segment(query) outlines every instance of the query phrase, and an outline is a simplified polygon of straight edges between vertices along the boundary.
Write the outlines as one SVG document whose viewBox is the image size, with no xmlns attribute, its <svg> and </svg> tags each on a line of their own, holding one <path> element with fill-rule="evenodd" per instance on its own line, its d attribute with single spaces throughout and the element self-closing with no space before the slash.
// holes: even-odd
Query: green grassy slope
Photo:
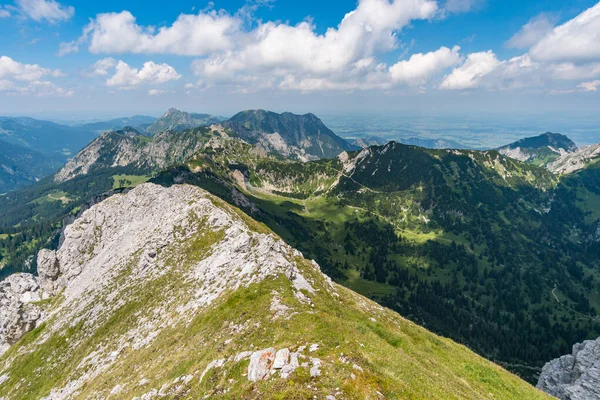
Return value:
<svg viewBox="0 0 600 400">
<path fill-rule="evenodd" d="M 231 190 L 236 181 L 226 177 L 236 170 L 245 170 L 247 188 L 238 187 L 258 209 L 249 211 L 309 257 L 317 260 L 328 274 L 339 282 L 399 311 L 417 322 L 463 343 L 534 381 L 541 365 L 568 350 L 575 341 L 600 335 L 600 320 L 595 316 L 599 307 L 594 294 L 598 286 L 597 244 L 579 241 L 592 227 L 587 222 L 591 214 L 583 212 L 568 186 L 546 170 L 503 157 L 494 151 L 486 152 L 430 150 L 398 145 L 394 148 L 382 146 L 371 149 L 371 153 L 360 161 L 352 172 L 342 172 L 342 162 L 335 160 L 304 164 L 276 161 L 239 163 L 217 171 L 206 169 L 199 173 L 176 171 L 163 175 L 164 182 L 180 177 L 233 202 Z M 563 300 L 558 304 L 552 294 L 553 290 Z M 524 338 L 516 345 L 511 338 Z"/>
<path fill-rule="evenodd" d="M 134 278 L 132 271 L 136 261 L 117 275 L 107 290 L 127 283 L 130 288 L 120 292 L 116 308 L 108 308 L 98 322 L 75 321 L 68 329 L 55 330 L 51 328 L 60 316 L 64 297 L 60 296 L 43 304 L 54 317 L 24 337 L 0 358 L 0 374 L 9 377 L 0 384 L 0 392 L 7 399 L 37 399 L 49 394 L 52 388 L 59 388 L 82 378 L 85 383 L 72 395 L 74 399 L 105 397 L 127 399 L 158 391 L 170 398 L 300 399 L 324 398 L 329 395 L 347 399 L 384 398 L 420 399 L 545 399 L 549 397 L 510 373 L 475 354 L 465 347 L 433 334 L 392 312 L 359 295 L 337 285 L 331 286 L 309 261 L 297 256 L 293 260 L 302 275 L 312 283 L 316 293 L 304 292 L 310 302 L 303 301 L 296 295 L 289 279 L 282 274 L 224 294 L 208 307 L 192 312 L 188 320 L 178 322 L 177 305 L 185 304 L 195 289 L 194 283 L 183 278 L 195 264 L 211 254 L 223 238 L 223 232 L 212 232 L 200 223 L 197 233 L 162 250 L 157 259 L 166 261 L 163 273 L 149 279 Z M 320 377 L 311 377 L 308 366 L 300 366 L 287 380 L 274 375 L 263 381 L 250 382 L 247 377 L 248 360 L 234 361 L 234 356 L 244 351 L 268 348 L 295 350 L 318 343 L 317 351 L 304 350 L 302 364 L 314 356 L 322 361 Z M 108 362 L 110 366 L 97 375 L 98 360 L 109 360 L 123 335 L 153 316 L 156 309 L 168 309 L 172 323 L 162 328 L 147 346 L 121 346 L 115 363 Z M 213 198 L 214 203 L 232 215 L 241 217 L 250 229 L 260 234 L 272 234 L 265 226 L 256 223 L 242 213 Z M 206 371 L 208 364 L 218 359 L 228 359 L 223 365 Z M 273 309 L 274 295 L 285 308 L 283 314 Z M 98 301 L 112 305 L 115 300 L 101 293 Z"/>
</svg>

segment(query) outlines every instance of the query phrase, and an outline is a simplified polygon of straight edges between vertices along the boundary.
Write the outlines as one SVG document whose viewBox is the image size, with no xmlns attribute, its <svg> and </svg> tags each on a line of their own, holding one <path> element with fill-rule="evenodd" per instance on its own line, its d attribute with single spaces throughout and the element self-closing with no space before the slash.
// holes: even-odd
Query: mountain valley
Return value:
<svg viewBox="0 0 600 400">
<path fill-rule="evenodd" d="M 60 171 L 36 184 L 0 197 L 0 224 L 5 237 L 0 243 L 4 265 L 1 273 L 34 272 L 41 259 L 36 255 L 42 248 L 64 249 L 64 227 L 114 198 L 122 199 L 131 188 L 161 192 L 162 188 L 208 191 L 211 197 L 240 208 L 245 219 L 256 220 L 306 257 L 317 261 L 324 273 L 338 283 L 371 299 L 438 334 L 451 338 L 535 384 L 545 362 L 569 352 L 574 343 L 600 336 L 599 260 L 600 250 L 600 172 L 591 152 L 584 166 L 573 173 L 555 174 L 536 161 L 512 159 L 496 151 L 429 149 L 392 142 L 359 150 L 326 129 L 315 116 L 249 111 L 222 123 L 178 131 L 166 131 L 150 137 L 132 128 L 104 133 L 69 161 Z M 295 343 L 257 343 L 258 348 L 289 348 L 293 353 Z M 219 369 L 230 362 L 232 355 L 213 360 Z M 566 143 L 564 154 L 580 152 Z M 387 387 L 393 392 L 400 390 L 393 381 Z M 142 393 L 140 389 L 128 389 L 122 393 Z M 524 148 L 539 145 L 535 140 Z M 268 138 L 276 133 L 278 142 Z"/>
</svg>

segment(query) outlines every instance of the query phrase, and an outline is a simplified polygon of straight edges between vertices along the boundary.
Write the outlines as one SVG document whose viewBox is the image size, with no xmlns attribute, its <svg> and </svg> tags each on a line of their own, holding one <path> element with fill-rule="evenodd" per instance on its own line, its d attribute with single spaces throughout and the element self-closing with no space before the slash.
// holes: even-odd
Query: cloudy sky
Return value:
<svg viewBox="0 0 600 400">
<path fill-rule="evenodd" d="M 139 1 L 11 0 L 0 2 L 0 114 L 78 113 L 119 115 L 132 112 L 157 113 L 170 106 L 225 115 L 241 109 L 258 107 L 289 111 L 428 110 L 435 112 L 514 112 L 563 113 L 592 112 L 600 107 L 600 2 L 581 0 L 302 0 Z"/>
</svg>

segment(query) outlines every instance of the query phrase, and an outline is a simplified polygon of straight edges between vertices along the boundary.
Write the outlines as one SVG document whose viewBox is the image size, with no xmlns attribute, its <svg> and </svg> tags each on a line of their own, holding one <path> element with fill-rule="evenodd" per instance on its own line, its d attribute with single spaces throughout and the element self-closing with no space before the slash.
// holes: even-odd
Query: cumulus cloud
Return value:
<svg viewBox="0 0 600 400">
<path fill-rule="evenodd" d="M 32 19 L 39 22 L 45 20 L 51 23 L 55 23 L 68 20 L 73 16 L 75 11 L 72 6 L 66 6 L 54 0 L 16 0 L 15 2 L 19 13 L 24 17 Z"/>
<path fill-rule="evenodd" d="M 424 54 L 420 53 L 412 55 L 409 60 L 398 62 L 389 68 L 390 76 L 394 82 L 400 82 L 409 85 L 422 85 L 428 82 L 434 76 L 448 68 L 458 64 L 461 60 L 459 53 L 460 47 L 456 46 L 451 50 L 445 46 L 436 51 Z"/>
<path fill-rule="evenodd" d="M 600 59 L 600 2 L 565 23 L 556 27 L 531 48 L 530 53 L 533 58 L 546 61 L 587 61 Z"/>
<path fill-rule="evenodd" d="M 453 90 L 462 89 L 472 89 L 478 87 L 484 77 L 488 74 L 492 72 L 502 64 L 491 50 L 486 52 L 471 53 L 460 67 L 456 68 L 448 75 L 444 78 L 440 86 L 441 89 L 449 89 Z"/>
<path fill-rule="evenodd" d="M 565 63 L 549 64 L 546 68 L 551 77 L 555 79 L 566 80 L 577 80 L 594 78 L 600 75 L 600 63 L 595 62 L 593 63 L 577 64 L 570 62 L 563 62 Z"/>
<path fill-rule="evenodd" d="M 1 5 L 0 8 L 0 18 L 7 18 L 11 16 L 11 14 L 9 10 L 4 8 L 3 9 Z"/>
<path fill-rule="evenodd" d="M 138 69 L 131 67 L 126 63 L 122 61 L 118 61 L 115 66 L 115 74 L 106 81 L 106 85 L 110 87 L 130 87 L 142 84 L 159 84 L 180 79 L 181 77 L 172 66 L 165 64 L 157 64 L 152 61 L 144 62 L 142 69 Z"/>
<path fill-rule="evenodd" d="M 7 56 L 0 56 L 0 92 L 28 95 L 43 96 L 71 96 L 73 91 L 65 89 L 57 85 L 50 81 L 43 79 L 50 77 L 60 77 L 66 75 L 59 70 L 54 70 L 42 67 L 36 64 L 26 64 L 18 62 Z"/>
<path fill-rule="evenodd" d="M 547 14 L 540 14 L 531 20 L 521 28 L 522 29 L 518 32 L 507 41 L 506 46 L 512 48 L 527 49 L 536 44 L 554 29 L 555 19 Z"/>
<path fill-rule="evenodd" d="M 245 83 L 265 87 L 277 87 L 288 90 L 314 91 L 319 90 L 363 90 L 375 88 L 388 88 L 393 84 L 408 83 L 399 77 L 408 67 L 397 66 L 395 74 L 398 78 L 396 82 L 392 81 L 388 66 L 375 60 L 378 54 L 392 51 L 399 47 L 398 32 L 410 24 L 412 20 L 433 18 L 438 10 L 436 2 L 428 0 L 361 0 L 353 11 L 345 15 L 336 27 L 331 27 L 322 34 L 318 33 L 313 22 L 308 20 L 295 25 L 276 22 L 259 23 L 256 28 L 239 35 L 234 47 L 193 62 L 192 71 L 204 81 L 231 85 L 236 88 Z M 423 80 L 427 72 L 418 77 Z M 409 65 L 418 61 L 414 59 Z"/>
<path fill-rule="evenodd" d="M 245 69 L 258 70 L 262 69 L 279 70 L 284 74 L 291 69 L 315 74 L 339 73 L 360 60 L 371 58 L 375 53 L 389 51 L 397 47 L 398 42 L 395 32 L 406 26 L 414 19 L 425 19 L 433 17 L 437 9 L 436 3 L 428 0 L 395 1 L 381 0 L 361 0 L 354 11 L 347 14 L 336 28 L 330 28 L 322 35 L 317 33 L 315 25 L 308 20 L 294 26 L 282 23 L 268 22 L 260 25 L 254 30 L 245 34 L 240 47 L 225 53 L 212 56 L 195 64 L 195 70 L 207 76 L 221 75 L 225 72 L 232 74 Z"/>
<path fill-rule="evenodd" d="M 110 70 L 117 66 L 118 61 L 113 58 L 109 57 L 104 59 L 99 60 L 95 63 L 94 63 L 90 69 L 89 76 L 107 76 Z"/>
<path fill-rule="evenodd" d="M 595 80 L 593 81 L 585 82 L 581 83 L 578 87 L 584 91 L 591 92 L 596 92 L 600 86 L 600 80 Z"/>
<path fill-rule="evenodd" d="M 53 70 L 41 67 L 36 64 L 25 64 L 15 61 L 11 58 L 6 56 L 0 56 L 0 79 L 9 79 L 19 81 L 34 81 L 48 75 L 56 77 L 64 75 L 58 70 Z"/>
<path fill-rule="evenodd" d="M 53 96 L 64 97 L 70 97 L 74 94 L 74 90 L 65 89 L 49 81 L 34 81 L 27 84 L 29 85 L 20 90 L 22 94 L 29 94 L 41 97 Z"/>
<path fill-rule="evenodd" d="M 59 55 L 78 51 L 84 44 L 91 53 L 159 53 L 204 57 L 192 62 L 192 69 L 201 81 L 228 85 L 235 88 L 250 84 L 254 87 L 272 87 L 281 84 L 284 79 L 307 82 L 313 79 L 330 82 L 329 86 L 339 86 L 350 78 L 363 81 L 360 86 L 369 87 L 383 84 L 379 80 L 383 77 L 389 80 L 390 76 L 385 65 L 376 62 L 375 57 L 379 53 L 392 51 L 399 46 L 398 32 L 417 19 L 429 19 L 435 17 L 438 10 L 436 0 L 359 0 L 356 9 L 346 14 L 337 26 L 329 28 L 322 34 L 317 32 L 315 25 L 309 19 L 294 26 L 283 22 L 268 22 L 256 21 L 251 25 L 245 24 L 248 12 L 239 12 L 233 15 L 223 11 L 205 10 L 193 15 L 181 14 L 172 25 L 159 28 L 139 25 L 133 15 L 129 12 L 99 14 L 86 26 L 78 39 L 61 44 Z M 107 69 L 102 64 L 93 69 L 95 76 L 103 75 Z"/>
<path fill-rule="evenodd" d="M 226 13 L 214 11 L 202 12 L 196 15 L 181 14 L 171 26 L 162 27 L 157 30 L 153 27 L 144 27 L 137 24 L 136 19 L 128 10 L 118 13 L 108 13 L 100 14 L 85 27 L 81 37 L 74 41 L 61 44 L 60 54 L 78 51 L 79 47 L 84 43 L 89 42 L 89 51 L 93 53 L 165 53 L 181 55 L 203 55 L 213 52 L 227 49 L 232 46 L 232 38 L 241 26 L 241 20 Z"/>
<path fill-rule="evenodd" d="M 186 93 L 219 85 L 232 92 L 246 92 L 275 88 L 308 92 L 322 90 L 387 90 L 402 86 L 420 90 L 427 86 L 450 90 L 459 90 L 480 88 L 498 90 L 534 87 L 551 89 L 553 82 L 565 80 L 592 82 L 600 76 L 600 3 L 559 26 L 551 15 L 541 14 L 533 18 L 506 42 L 506 47 L 528 49 L 520 56 L 500 61 L 492 50 L 461 55 L 459 47 L 441 47 L 436 50 L 409 55 L 403 60 L 390 64 L 379 61 L 380 55 L 406 48 L 398 34 L 416 20 L 432 20 L 452 14 L 469 11 L 481 4 L 483 0 L 358 0 L 356 8 L 344 16 L 337 25 L 320 31 L 310 18 L 295 25 L 284 22 L 253 20 L 251 8 L 241 10 L 234 14 L 208 9 L 195 14 L 182 14 L 171 24 L 162 27 L 142 26 L 130 12 L 98 14 L 84 29 L 80 37 L 71 42 L 62 43 L 59 54 L 75 52 L 84 47 L 95 54 L 171 54 L 197 57 L 190 66 L 197 82 L 185 84 Z M 170 65 L 148 62 L 139 70 L 110 57 L 98 61 L 89 69 L 88 76 L 106 77 L 106 86 L 128 88 L 147 83 L 154 84 L 180 79 L 180 75 Z M 149 95 L 160 94 L 160 89 L 149 89 Z"/>
</svg>

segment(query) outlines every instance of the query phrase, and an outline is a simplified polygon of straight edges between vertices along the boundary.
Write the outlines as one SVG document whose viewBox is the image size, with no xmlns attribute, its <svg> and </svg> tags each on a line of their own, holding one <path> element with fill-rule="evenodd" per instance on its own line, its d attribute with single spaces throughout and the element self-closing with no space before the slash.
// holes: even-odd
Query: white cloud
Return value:
<svg viewBox="0 0 600 400">
<path fill-rule="evenodd" d="M 555 19 L 547 14 L 540 14 L 531 20 L 521 28 L 522 29 L 507 41 L 506 46 L 512 48 L 527 49 L 536 44 L 550 32 L 554 29 Z"/>
<path fill-rule="evenodd" d="M 447 13 L 461 13 L 470 11 L 477 7 L 482 5 L 486 0 L 446 0 L 443 10 Z"/>
<path fill-rule="evenodd" d="M 459 67 L 454 69 L 450 74 L 445 77 L 440 86 L 441 89 L 450 89 L 454 90 L 461 89 L 471 89 L 479 86 L 484 76 L 492 72 L 501 65 L 495 54 L 491 51 L 474 53 L 469 54 L 465 62 Z"/>
<path fill-rule="evenodd" d="M 316 27 L 309 20 L 294 26 L 282 23 L 269 22 L 261 24 L 254 30 L 245 34 L 239 42 L 241 46 L 229 52 L 212 56 L 195 64 L 195 71 L 207 76 L 218 76 L 227 73 L 232 74 L 244 70 L 279 70 L 281 76 L 293 70 L 314 74 L 340 73 L 360 60 L 369 58 L 379 52 L 385 52 L 396 49 L 398 42 L 395 32 L 402 29 L 415 19 L 427 19 L 433 17 L 437 9 L 436 3 L 428 0 L 395 1 L 381 0 L 361 0 L 355 10 L 347 14 L 336 28 L 329 28 L 323 35 L 316 33 Z"/>
<path fill-rule="evenodd" d="M 89 76 L 105 76 L 109 75 L 109 70 L 111 70 L 116 66 L 118 62 L 113 58 L 109 57 L 104 59 L 99 60 L 95 63 L 94 63 L 90 69 Z"/>
<path fill-rule="evenodd" d="M 345 15 L 337 26 L 328 28 L 323 34 L 317 33 L 315 26 L 310 19 L 293 26 L 286 23 L 271 22 L 261 23 L 251 31 L 240 33 L 233 48 L 193 62 L 192 71 L 204 81 L 229 85 L 237 92 L 242 84 L 265 87 L 279 87 L 283 89 L 308 91 L 321 90 L 362 90 L 374 88 L 389 88 L 392 83 L 387 65 L 377 62 L 376 55 L 397 49 L 400 43 L 396 33 L 409 25 L 412 20 L 433 18 L 437 11 L 436 2 L 428 0 L 361 0 L 353 11 Z M 397 83 L 402 83 L 400 78 Z"/>
<path fill-rule="evenodd" d="M 172 25 L 158 29 L 137 24 L 134 16 L 129 12 L 100 14 L 85 28 L 81 37 L 72 42 L 61 44 L 59 54 L 74 52 L 87 43 L 89 51 L 95 53 L 161 53 L 203 56 L 207 57 L 194 62 L 192 66 L 194 73 L 206 81 L 237 84 L 245 81 L 249 84 L 270 80 L 276 75 L 280 79 L 290 74 L 296 75 L 300 79 L 311 78 L 334 79 L 333 75 L 343 75 L 354 69 L 354 78 L 369 74 L 368 68 L 360 67 L 359 63 L 372 59 L 376 53 L 390 51 L 396 48 L 399 42 L 396 33 L 415 19 L 428 19 L 434 17 L 438 7 L 434 0 L 360 0 L 355 10 L 347 14 L 336 28 L 328 28 L 324 34 L 317 33 L 315 25 L 308 20 L 293 26 L 286 23 L 258 21 L 253 29 L 247 30 L 243 13 L 232 15 L 222 11 L 203 11 L 196 15 L 181 14 Z M 377 63 L 373 62 L 370 68 L 377 68 Z M 258 76 L 262 79 L 252 79 Z"/>
<path fill-rule="evenodd" d="M 11 16 L 11 14 L 9 10 L 2 8 L 2 6 L 0 6 L 0 18 L 7 18 Z"/>
<path fill-rule="evenodd" d="M 55 96 L 60 97 L 71 97 L 75 91 L 62 88 L 49 81 L 34 81 L 29 83 L 29 85 L 21 90 L 21 94 L 29 94 L 41 97 Z"/>
<path fill-rule="evenodd" d="M 60 87 L 49 81 L 41 81 L 37 80 L 28 82 L 24 85 L 20 85 L 13 81 L 0 79 L 0 92 L 24 95 L 30 95 L 40 97 L 48 97 L 52 96 L 57 97 L 69 97 L 73 95 L 74 91 Z"/>
<path fill-rule="evenodd" d="M 165 53 L 181 55 L 204 55 L 216 51 L 224 50 L 232 47 L 232 35 L 240 28 L 242 21 L 223 12 L 210 11 L 196 15 L 181 14 L 171 26 L 159 28 L 157 32 L 155 26 L 143 27 L 137 24 L 134 16 L 127 10 L 119 13 L 110 13 L 100 14 L 84 28 L 82 36 L 73 42 L 61 43 L 61 54 L 76 52 L 83 43 L 89 42 L 89 51 L 93 53 Z"/>
<path fill-rule="evenodd" d="M 585 82 L 581 83 L 578 87 L 584 91 L 592 92 L 596 92 L 600 86 L 600 80 L 595 80 L 593 81 Z"/>
<path fill-rule="evenodd" d="M 16 0 L 17 7 L 20 14 L 24 17 L 39 21 L 45 20 L 51 23 L 55 23 L 68 20 L 73 16 L 75 11 L 73 7 L 63 5 L 54 0 Z"/>
<path fill-rule="evenodd" d="M 555 28 L 530 49 L 530 53 L 533 58 L 546 61 L 588 61 L 600 59 L 600 2 L 567 22 Z"/>
<path fill-rule="evenodd" d="M 16 86 L 14 82 L 9 80 L 4 79 L 0 79 L 0 92 L 4 92 L 13 91 L 16 89 Z"/>
<path fill-rule="evenodd" d="M 424 54 L 420 53 L 412 55 L 409 60 L 399 62 L 390 67 L 389 70 L 392 81 L 414 86 L 426 84 L 432 77 L 448 68 L 457 64 L 462 60 L 459 54 L 460 47 L 456 46 L 451 50 L 446 47 L 442 47 L 437 51 Z"/>
<path fill-rule="evenodd" d="M 172 66 L 165 64 L 157 64 L 152 61 L 145 62 L 140 70 L 129 66 L 129 65 L 122 61 L 117 61 L 115 68 L 116 70 L 115 74 L 106 81 L 106 85 L 112 87 L 129 87 L 144 84 L 158 84 L 180 79 L 181 77 Z"/>
<path fill-rule="evenodd" d="M 41 67 L 36 64 L 25 64 L 15 61 L 9 57 L 5 56 L 0 56 L 0 79 L 8 79 L 20 81 L 33 81 L 38 80 L 44 76 L 48 75 L 56 77 L 63 76 L 64 74 L 58 70 L 53 70 Z"/>
<path fill-rule="evenodd" d="M 9 57 L 5 56 L 0 56 L 0 92 L 28 95 L 41 96 L 71 96 L 73 91 L 65 89 L 47 80 L 41 80 L 45 77 L 61 77 L 66 75 L 59 70 L 54 70 L 42 67 L 36 64 L 25 64 L 15 61 Z"/>
<path fill-rule="evenodd" d="M 149 90 L 148 91 L 148 95 L 153 96 L 163 94 L 167 92 L 165 90 L 155 89 L 151 89 Z"/>
<path fill-rule="evenodd" d="M 550 64 L 546 67 L 548 72 L 552 78 L 563 80 L 572 80 L 591 79 L 600 76 L 600 63 L 591 63 L 581 64 L 581 65 L 569 62 L 563 62 L 565 63 Z"/>
</svg>

